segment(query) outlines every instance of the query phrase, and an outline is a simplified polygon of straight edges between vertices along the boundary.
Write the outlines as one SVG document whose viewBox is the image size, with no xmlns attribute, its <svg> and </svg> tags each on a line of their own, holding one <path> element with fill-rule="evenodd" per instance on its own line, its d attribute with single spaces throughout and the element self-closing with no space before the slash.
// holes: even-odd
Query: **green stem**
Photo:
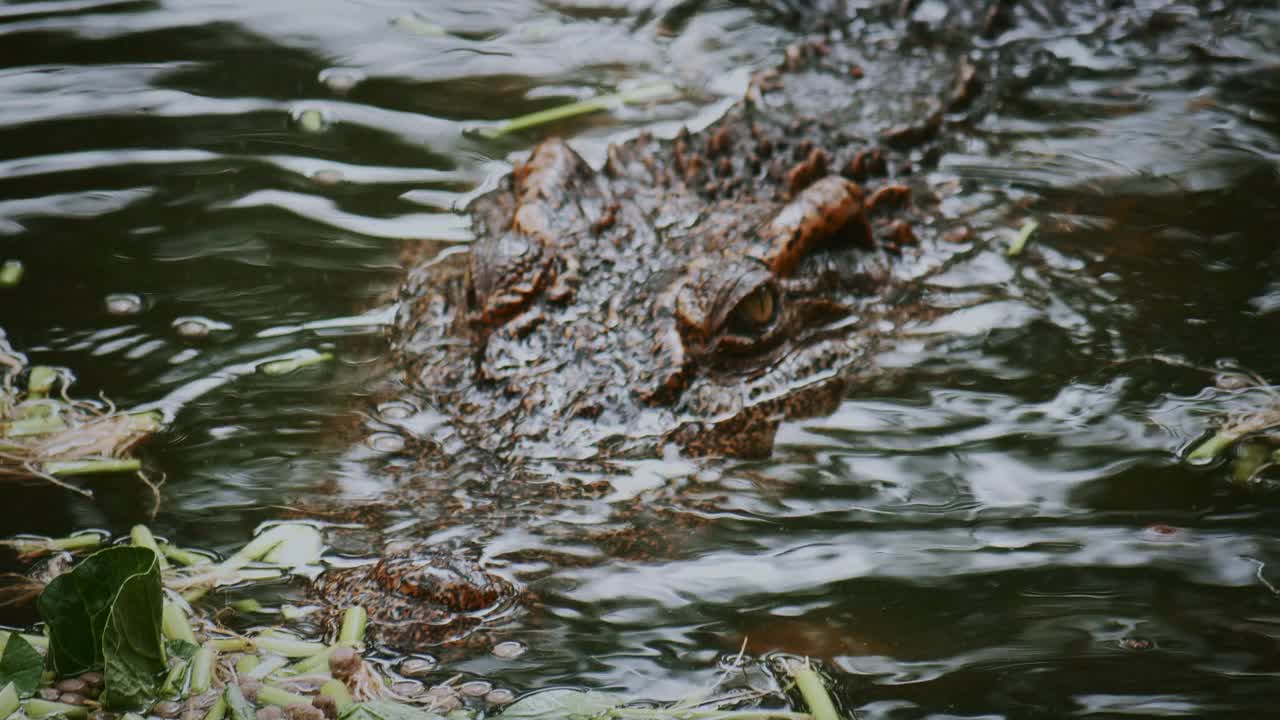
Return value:
<svg viewBox="0 0 1280 720">
<path fill-rule="evenodd" d="M 213 667 L 216 661 L 216 652 L 211 643 L 205 643 L 196 654 L 192 665 L 191 694 L 199 694 L 205 692 L 211 687 Z"/>
<path fill-rule="evenodd" d="M 70 475 L 103 474 L 125 472 L 135 472 L 141 470 L 141 460 L 128 458 L 126 459 L 107 459 L 72 461 L 49 462 L 44 464 L 42 468 L 46 473 L 57 476 Z"/>
<path fill-rule="evenodd" d="M 24 709 L 27 716 L 33 718 L 40 718 L 52 715 L 61 715 L 70 720 L 82 720 L 88 716 L 89 708 L 85 706 L 60 703 L 33 698 L 27 701 Z"/>
<path fill-rule="evenodd" d="M 35 418 L 19 420 L 4 424 L 0 424 L 0 437 L 14 438 L 49 434 L 68 429 L 66 424 L 60 417 L 48 417 L 46 418 Z"/>
<path fill-rule="evenodd" d="M 481 134 L 490 138 L 494 138 L 579 115 L 612 109 L 620 105 L 646 101 L 672 94 L 675 88 L 671 83 L 661 82 L 646 85 L 622 92 L 596 97 L 524 115 L 507 121 L 499 126 L 480 130 Z"/>
<path fill-rule="evenodd" d="M 791 674 L 814 720 L 841 720 L 820 676 L 808 664 L 801 665 L 797 663 L 790 667 Z"/>
<path fill-rule="evenodd" d="M 208 564 L 213 562 L 208 556 L 182 548 L 176 546 L 168 543 L 159 545 L 159 549 L 162 554 L 169 559 L 181 565 L 190 566 Z"/>
<path fill-rule="evenodd" d="M 353 699 L 346 685 L 342 681 L 335 679 L 329 680 L 322 684 L 319 690 L 319 694 L 329 697 L 334 700 L 339 712 L 340 713 L 353 703 Z"/>
<path fill-rule="evenodd" d="M 358 605 L 345 609 L 337 641 L 338 645 L 359 646 L 363 641 L 368 621 L 368 613 L 363 607 Z"/>
<path fill-rule="evenodd" d="M 260 658 L 256 655 L 246 654 L 236 662 L 235 667 L 237 673 L 243 675 L 252 672 L 261 662 Z"/>
<path fill-rule="evenodd" d="M 173 640 L 182 640 L 197 646 L 197 641 L 188 619 L 183 609 L 173 602 L 165 601 L 162 610 L 162 628 L 166 637 Z"/>
<path fill-rule="evenodd" d="M 296 704 L 310 705 L 311 699 L 307 697 L 268 685 L 264 685 L 258 690 L 257 697 L 259 703 L 265 705 L 277 705 L 284 706 Z"/>
<path fill-rule="evenodd" d="M 69 537 L 53 539 L 17 539 L 3 542 L 22 555 L 39 555 L 61 551 L 73 552 L 79 550 L 95 548 L 101 545 L 103 541 L 103 535 L 96 533 L 86 533 Z"/>
<path fill-rule="evenodd" d="M 334 359 L 333 353 L 312 351 L 306 354 L 291 358 L 267 362 L 258 366 L 257 370 L 265 375 L 274 376 L 286 375 L 307 367 Z"/>
<path fill-rule="evenodd" d="M 278 525 L 267 530 L 256 537 L 238 551 L 219 564 L 216 570 L 222 573 L 229 573 L 237 570 L 252 562 L 259 560 L 287 539 L 286 525 Z"/>
<path fill-rule="evenodd" d="M 180 661 L 169 670 L 158 692 L 159 695 L 169 697 L 179 696 L 185 694 L 186 678 L 190 668 L 190 663 L 186 661 Z"/>
<path fill-rule="evenodd" d="M 31 368 L 28 379 L 27 398 L 36 399 L 45 397 L 51 392 L 59 377 L 58 371 L 51 367 L 39 365 Z"/>
<path fill-rule="evenodd" d="M 283 669 L 282 674 L 287 676 L 306 675 L 322 671 L 328 668 L 329 658 L 332 653 L 334 648 L 326 648 L 324 651 L 306 658 Z"/>
<path fill-rule="evenodd" d="M 244 696 L 242 691 L 238 684 L 231 682 L 226 686 L 223 696 L 232 720 L 256 720 L 256 715 L 254 707 Z"/>
<path fill-rule="evenodd" d="M 236 637 L 230 638 L 218 638 L 211 640 L 209 644 L 216 650 L 222 652 L 252 652 L 256 650 L 256 646 L 254 642 L 248 638 Z"/>
<path fill-rule="evenodd" d="M 1239 439 L 1239 435 L 1231 432 L 1220 431 L 1200 444 L 1188 454 L 1187 460 L 1194 463 L 1206 463 L 1215 459 L 1224 451 Z"/>
<path fill-rule="evenodd" d="M 134 546 L 143 547 L 150 549 L 156 554 L 161 570 L 168 569 L 168 562 L 160 551 L 159 547 L 153 534 L 147 526 L 139 524 L 132 527 L 130 532 L 131 542 Z"/>
<path fill-rule="evenodd" d="M 323 643 L 311 642 L 288 638 L 260 635 L 254 638 L 254 642 L 258 647 L 271 653 L 291 658 L 308 658 L 325 652 L 328 648 Z"/>
<path fill-rule="evenodd" d="M 8 682 L 0 692 L 0 720 L 6 719 L 18 709 L 20 702 L 16 689 L 13 682 Z"/>
<path fill-rule="evenodd" d="M 203 720 L 223 720 L 227 712 L 227 703 L 224 696 L 220 696 L 214 704 L 210 708 L 205 715 Z"/>
<path fill-rule="evenodd" d="M 1038 222 L 1034 219 L 1028 219 L 1022 225 L 1017 236 L 1006 251 L 1007 256 L 1013 257 L 1022 253 L 1029 240 L 1038 227 Z"/>
</svg>

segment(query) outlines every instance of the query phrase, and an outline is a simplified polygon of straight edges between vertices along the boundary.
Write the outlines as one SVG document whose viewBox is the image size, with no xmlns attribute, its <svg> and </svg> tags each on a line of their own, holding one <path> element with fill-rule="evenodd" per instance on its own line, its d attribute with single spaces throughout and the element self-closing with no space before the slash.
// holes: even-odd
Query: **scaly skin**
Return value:
<svg viewBox="0 0 1280 720">
<path fill-rule="evenodd" d="M 464 523 L 486 537 L 485 524 L 520 524 L 531 535 L 557 532 L 554 517 L 582 497 L 603 498 L 609 483 L 546 477 L 536 461 L 603 463 L 608 458 L 649 455 L 673 442 L 692 455 L 768 456 L 781 419 L 829 413 L 869 370 L 868 359 L 909 322 L 936 314 L 924 280 L 947 265 L 969 235 L 959 220 L 945 220 L 919 171 L 964 138 L 965 128 L 1009 90 L 998 70 L 1031 63 L 1033 43 L 980 49 L 975 39 L 1001 32 L 1024 11 L 1009 2 L 948 3 L 951 15 L 924 27 L 897 16 L 914 5 L 895 1 L 855 12 L 855 23 L 824 15 L 823 24 L 836 30 L 788 49 L 783 66 L 757 74 L 745 99 L 705 130 L 662 141 L 645 134 L 609 148 L 603 167 L 594 171 L 561 139 L 546 139 L 493 191 L 472 204 L 476 240 L 470 252 L 416 260 L 404 285 L 392 342 L 408 396 L 429 422 L 387 423 L 409 443 L 389 471 L 399 480 L 390 515 L 415 518 L 423 534 Z M 370 565 L 328 573 L 319 586 L 324 599 L 340 606 L 357 602 L 369 609 L 378 638 L 404 650 L 455 640 L 509 610 L 522 591 L 470 559 L 416 546 Z M 703 518 L 716 516 L 714 497 L 657 506 L 647 499 L 609 505 L 611 530 L 599 533 L 568 522 L 574 543 L 595 545 L 603 557 L 658 558 L 680 552 Z M 1119 21 L 1115 10 L 1102 3 L 1078 2 L 1062 12 Z M 439 595 L 423 591 L 424 578 L 451 589 Z M 552 568 L 577 559 L 550 558 Z"/>
</svg>

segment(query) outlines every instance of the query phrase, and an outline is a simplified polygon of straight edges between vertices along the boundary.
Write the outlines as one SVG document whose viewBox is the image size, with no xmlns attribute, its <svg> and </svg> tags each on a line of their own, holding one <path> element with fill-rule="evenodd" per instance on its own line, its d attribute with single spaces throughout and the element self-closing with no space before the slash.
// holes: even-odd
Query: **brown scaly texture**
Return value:
<svg viewBox="0 0 1280 720">
<path fill-rule="evenodd" d="M 387 470 L 400 481 L 392 514 L 413 517 L 424 534 L 466 522 L 474 542 L 518 523 L 527 535 L 598 547 L 599 555 L 575 553 L 545 560 L 551 566 L 612 556 L 660 558 L 681 552 L 703 518 L 715 516 L 715 499 L 609 502 L 607 523 L 557 525 L 552 517 L 601 502 L 608 483 L 579 482 L 539 470 L 540 458 L 557 464 L 652 453 L 672 442 L 693 454 L 767 456 L 782 418 L 827 413 L 868 374 L 873 353 L 911 322 L 941 311 L 925 281 L 965 248 L 946 241 L 971 237 L 961 220 L 946 219 L 923 175 L 944 151 L 964 143 L 972 120 L 1054 68 L 1037 61 L 1035 39 L 998 44 L 985 41 L 1026 20 L 1041 28 L 1097 24 L 1114 35 L 1142 31 L 1146 9 L 1096 2 L 1048 3 L 966 2 L 920 5 L 910 2 L 835 4 L 821 15 L 783 9 L 788 20 L 823 32 L 788 49 L 780 67 L 757 74 L 746 97 L 709 128 L 663 141 L 644 135 L 610 148 L 602 168 L 593 171 L 563 140 L 548 139 L 472 209 L 476 240 L 470 252 L 419 261 L 409 272 L 391 342 L 405 373 L 405 397 L 422 412 L 386 428 L 403 432 L 409 445 Z M 493 617 L 490 587 L 510 588 L 479 565 L 460 571 L 456 556 L 416 545 L 409 557 L 331 573 L 321 584 L 325 600 L 366 605 L 386 642 L 408 649 L 464 634 Z M 423 601 L 421 573 L 457 588 Z M 527 552 L 506 550 L 506 560 L 528 563 Z"/>
</svg>

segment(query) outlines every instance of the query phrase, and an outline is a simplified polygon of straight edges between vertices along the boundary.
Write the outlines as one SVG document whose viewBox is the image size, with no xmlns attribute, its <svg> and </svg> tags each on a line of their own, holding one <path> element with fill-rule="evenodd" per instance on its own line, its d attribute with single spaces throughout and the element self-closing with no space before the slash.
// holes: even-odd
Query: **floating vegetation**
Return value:
<svg viewBox="0 0 1280 720">
<path fill-rule="evenodd" d="M 1256 395 L 1261 399 L 1246 409 L 1232 412 L 1226 415 L 1215 432 L 1189 449 L 1185 459 L 1194 464 L 1208 464 L 1225 456 L 1229 450 L 1235 449 L 1232 465 L 1232 479 L 1239 485 L 1251 487 L 1280 487 L 1266 480 L 1266 474 L 1280 465 L 1280 388 L 1251 373 L 1239 371 L 1227 374 L 1233 384 L 1239 386 L 1240 392 Z"/>
<path fill-rule="evenodd" d="M 364 659 L 368 613 L 360 606 L 344 608 L 338 629 L 327 640 L 295 634 L 277 625 L 238 632 L 222 624 L 233 604 L 221 602 L 214 609 L 186 599 L 194 591 L 235 584 L 237 592 L 251 588 L 268 568 L 278 580 L 293 568 L 313 565 L 323 548 L 317 528 L 301 523 L 280 523 L 265 529 L 238 551 L 217 563 L 205 553 L 173 547 L 143 525 L 103 549 L 104 536 L 76 536 L 62 540 L 12 539 L 8 544 L 38 553 L 89 552 L 43 584 L 36 601 L 45 634 L 0 632 L 0 719 L 58 717 L 135 720 L 140 712 L 161 719 L 220 720 L 473 720 L 483 717 L 541 720 L 841 720 L 821 674 L 805 659 L 779 656 L 760 663 L 771 687 L 700 692 L 677 702 L 659 703 L 613 693 L 561 687 L 521 695 L 483 679 L 465 679 L 415 657 L 391 664 Z M 439 679 L 428 689 L 408 677 L 426 679 L 433 674 Z M 792 708 L 787 695 L 795 697 L 807 710 Z M 276 611 L 281 626 L 291 617 Z M 254 602 L 251 612 L 269 610 Z M 740 653 L 733 667 L 744 667 Z M 387 668 L 399 665 L 400 677 Z"/>
<path fill-rule="evenodd" d="M 333 353 L 307 350 L 298 352 L 287 358 L 265 362 L 257 366 L 258 372 L 270 376 L 281 376 L 293 373 L 304 368 L 329 361 L 334 358 Z"/>
<path fill-rule="evenodd" d="M 59 478 L 78 475 L 127 472 L 138 473 L 142 465 L 132 454 L 136 447 L 161 428 L 163 420 L 159 412 L 121 412 L 108 402 L 72 400 L 68 395 L 69 379 L 56 369 L 44 366 L 26 367 L 25 359 L 0 341 L 0 477 L 41 478 L 84 495 L 91 494 L 86 490 L 69 485 Z M 26 372 L 25 388 L 19 389 L 19 378 Z"/>
<path fill-rule="evenodd" d="M 11 288 L 19 285 L 24 274 L 25 270 L 23 263 L 18 260 L 7 260 L 0 264 L 0 288 Z"/>
<path fill-rule="evenodd" d="M 1039 222 L 1032 218 L 1025 221 L 1021 226 L 1018 234 L 1010 245 L 1005 254 L 1010 257 L 1018 256 L 1023 252 L 1031 237 L 1039 227 Z"/>
<path fill-rule="evenodd" d="M 391 19 L 390 24 L 397 29 L 421 36 L 432 37 L 441 37 L 446 35 L 445 29 L 439 25 L 428 21 L 415 14 L 407 14 Z"/>
<path fill-rule="evenodd" d="M 675 91 L 675 86 L 668 82 L 660 82 L 640 86 L 629 90 L 579 101 L 517 117 L 495 126 L 480 128 L 478 134 L 491 139 L 576 116 L 591 113 L 609 110 L 628 104 L 634 104 L 655 100 L 673 95 Z"/>
</svg>

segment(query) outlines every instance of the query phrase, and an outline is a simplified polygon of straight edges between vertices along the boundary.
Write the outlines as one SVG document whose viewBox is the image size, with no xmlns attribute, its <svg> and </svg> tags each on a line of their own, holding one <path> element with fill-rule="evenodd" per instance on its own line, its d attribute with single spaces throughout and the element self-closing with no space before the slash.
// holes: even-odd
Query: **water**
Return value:
<svg viewBox="0 0 1280 720">
<path fill-rule="evenodd" d="M 1258 395 L 1215 388 L 1210 368 L 1227 362 L 1280 381 L 1280 256 L 1273 233 L 1280 216 L 1280 14 L 1265 4 L 1229 15 L 1170 4 L 1144 27 L 1098 26 L 1034 13 L 1024 28 L 1052 54 L 1026 93 L 988 117 L 931 171 L 930 185 L 955 188 L 942 210 L 967 217 L 993 249 L 952 270 L 946 281 L 970 301 L 881 358 L 882 378 L 851 396 L 833 416 L 784 425 L 775 457 L 758 463 L 655 461 L 627 466 L 614 480 L 623 495 L 679 491 L 725 497 L 715 526 L 666 562 L 623 561 L 559 570 L 536 582 L 544 610 L 523 620 L 518 636 L 534 649 L 516 662 L 472 658 L 456 667 L 497 676 L 518 688 L 582 682 L 662 699 L 708 685 L 723 653 L 779 650 L 821 657 L 837 676 L 842 703 L 867 717 L 1258 716 L 1280 699 L 1280 543 L 1274 497 L 1232 487 L 1229 467 L 1192 468 L 1179 457 L 1222 410 L 1247 407 Z M 589 155 L 630 132 L 705 123 L 742 92 L 750 68 L 769 65 L 798 30 L 776 14 L 730 3 L 542 2 L 84 2 L 0 3 L 0 256 L 26 263 L 21 289 L 0 291 L 0 328 L 37 362 L 72 367 L 80 394 L 105 393 L 123 406 L 157 401 L 174 413 L 172 427 L 145 453 L 152 476 L 165 479 L 157 516 L 149 490 L 125 477 L 93 480 L 94 502 L 41 486 L 6 486 L 0 532 L 64 533 L 89 526 L 121 531 L 140 520 L 183 543 L 229 549 L 293 497 L 384 488 L 375 465 L 348 462 L 373 387 L 385 369 L 377 321 L 331 322 L 384 307 L 399 280 L 398 257 L 406 240 L 467 243 L 464 199 L 541 137 L 536 131 L 491 141 L 472 131 L 485 124 L 583 97 L 673 79 L 680 97 L 554 124 Z M 338 361 L 284 378 L 231 372 L 252 362 L 297 350 L 333 350 Z M 1028 252 L 1011 260 L 997 250 L 1029 215 L 1042 222 Z M 111 314 L 107 302 L 116 295 L 136 296 L 138 313 Z M 529 540 L 515 527 L 495 540 L 494 554 Z"/>
</svg>

